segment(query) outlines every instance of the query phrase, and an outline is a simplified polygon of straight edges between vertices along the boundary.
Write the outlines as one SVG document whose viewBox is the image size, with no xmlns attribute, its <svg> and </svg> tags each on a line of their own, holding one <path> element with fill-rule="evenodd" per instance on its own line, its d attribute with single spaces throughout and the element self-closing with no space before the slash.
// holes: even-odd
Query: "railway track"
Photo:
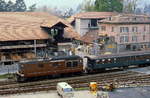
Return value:
<svg viewBox="0 0 150 98">
<path fill-rule="evenodd" d="M 150 86 L 150 75 L 140 74 L 136 72 L 128 71 L 124 72 L 120 72 L 108 73 L 92 75 L 84 76 L 75 77 L 65 78 L 51 80 L 39 81 L 27 83 L 14 83 L 13 81 L 13 84 L 5 84 L 0 86 L 0 95 L 13 94 L 21 93 L 34 92 L 40 91 L 55 90 L 56 88 L 56 84 L 59 82 L 64 82 L 64 81 L 69 83 L 70 84 L 75 88 L 77 88 L 88 87 L 89 83 L 90 82 L 94 81 L 98 83 L 99 86 L 108 85 L 106 84 L 114 83 L 116 87 L 116 88 L 125 87 L 133 87 L 137 85 L 138 86 Z"/>
</svg>

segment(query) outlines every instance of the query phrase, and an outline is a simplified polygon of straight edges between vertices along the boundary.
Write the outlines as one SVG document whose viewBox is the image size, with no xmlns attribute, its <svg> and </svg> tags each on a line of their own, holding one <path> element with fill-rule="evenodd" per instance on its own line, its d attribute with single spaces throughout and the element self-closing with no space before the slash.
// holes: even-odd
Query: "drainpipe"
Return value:
<svg viewBox="0 0 150 98">
<path fill-rule="evenodd" d="M 36 44 L 36 40 L 34 40 L 34 50 L 35 56 L 37 56 L 36 53 L 37 53 Z"/>
</svg>

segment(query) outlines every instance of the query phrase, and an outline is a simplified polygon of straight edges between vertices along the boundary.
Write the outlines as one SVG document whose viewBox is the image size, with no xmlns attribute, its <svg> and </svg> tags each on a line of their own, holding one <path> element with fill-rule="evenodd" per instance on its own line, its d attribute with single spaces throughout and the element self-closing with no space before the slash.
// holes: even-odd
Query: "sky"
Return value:
<svg viewBox="0 0 150 98">
<path fill-rule="evenodd" d="M 29 6 L 33 4 L 37 4 L 37 7 L 45 5 L 48 7 L 56 7 L 57 5 L 57 8 L 75 8 L 80 4 L 84 2 L 86 0 L 24 0 L 27 6 Z M 139 0 L 139 6 L 141 7 L 145 4 L 150 4 L 150 0 Z M 15 0 L 10 0 L 13 1 L 17 1 Z M 9 0 L 5 0 L 7 1 Z"/>
<path fill-rule="evenodd" d="M 56 5 L 59 9 L 59 7 L 62 8 L 75 8 L 84 1 L 86 0 L 24 0 L 27 6 L 29 6 L 33 4 L 37 4 L 37 7 L 45 5 L 49 7 L 56 7 Z M 14 1 L 16 0 L 12 0 L 10 1 Z M 8 1 L 10 0 L 5 0 Z"/>
</svg>

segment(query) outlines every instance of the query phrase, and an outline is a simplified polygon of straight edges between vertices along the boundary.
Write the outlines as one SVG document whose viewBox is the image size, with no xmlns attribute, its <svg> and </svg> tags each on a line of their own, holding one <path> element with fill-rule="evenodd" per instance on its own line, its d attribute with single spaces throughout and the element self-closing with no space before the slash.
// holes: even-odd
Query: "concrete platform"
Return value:
<svg viewBox="0 0 150 98">
<path fill-rule="evenodd" d="M 24 94 L 18 95 L 14 95 L 4 96 L 0 96 L 0 98 L 61 98 L 61 97 L 57 95 L 56 91 L 51 92 L 53 91 L 49 92 L 47 92 L 33 93 Z M 96 98 L 96 95 L 91 94 L 89 91 L 76 91 L 75 94 L 75 98 Z"/>
<path fill-rule="evenodd" d="M 108 96 L 110 96 L 107 98 L 150 98 L 150 87 L 139 87 L 137 88 L 130 88 L 116 89 L 116 90 L 112 92 L 108 92 Z M 33 93 L 23 94 L 17 95 L 1 96 L 0 97 L 1 98 L 61 98 L 57 95 L 56 91 L 48 91 L 50 92 L 45 92 Z M 75 94 L 75 98 L 98 98 L 97 95 L 94 95 L 92 94 L 88 91 L 76 91 Z"/>
</svg>

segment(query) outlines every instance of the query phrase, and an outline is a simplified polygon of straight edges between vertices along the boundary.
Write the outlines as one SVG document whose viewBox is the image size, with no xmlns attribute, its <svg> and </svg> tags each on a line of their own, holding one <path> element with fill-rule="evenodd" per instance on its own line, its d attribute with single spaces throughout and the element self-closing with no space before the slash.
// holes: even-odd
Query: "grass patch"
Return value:
<svg viewBox="0 0 150 98">
<path fill-rule="evenodd" d="M 8 79 L 9 78 L 10 79 L 14 77 L 14 75 L 12 74 L 2 74 L 4 75 L 0 75 L 0 79 Z"/>
</svg>

